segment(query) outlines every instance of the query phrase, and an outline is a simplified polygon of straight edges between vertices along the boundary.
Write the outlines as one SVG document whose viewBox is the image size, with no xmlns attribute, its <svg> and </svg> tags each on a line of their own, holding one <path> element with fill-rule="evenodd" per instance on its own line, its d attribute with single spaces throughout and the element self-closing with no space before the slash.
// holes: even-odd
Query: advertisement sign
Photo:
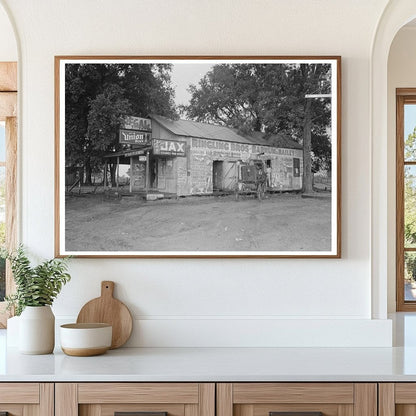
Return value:
<svg viewBox="0 0 416 416">
<path fill-rule="evenodd" d="M 186 156 L 186 142 L 182 141 L 167 140 L 153 139 L 153 153 L 156 155 L 163 155 L 182 156 Z"/>
<path fill-rule="evenodd" d="M 133 130 L 120 129 L 119 134 L 119 143 L 130 144 L 148 144 L 151 140 L 151 134 L 152 133 Z"/>
<path fill-rule="evenodd" d="M 133 150 L 124 154 L 125 157 L 130 157 L 144 155 L 145 151 L 146 150 Z"/>
<path fill-rule="evenodd" d="M 246 144 L 213 140 L 193 138 L 191 142 L 192 149 L 206 149 L 212 151 L 220 151 L 224 153 L 237 152 L 241 152 L 244 154 L 250 153 L 253 154 L 270 154 L 279 155 L 294 156 L 297 154 L 295 149 L 278 148 L 273 146 L 264 146 L 252 144 Z"/>
<path fill-rule="evenodd" d="M 123 120 L 121 127 L 123 129 L 143 131 L 147 132 L 151 132 L 152 128 L 151 119 L 144 118 L 131 116 L 125 116 L 124 115 Z"/>
</svg>

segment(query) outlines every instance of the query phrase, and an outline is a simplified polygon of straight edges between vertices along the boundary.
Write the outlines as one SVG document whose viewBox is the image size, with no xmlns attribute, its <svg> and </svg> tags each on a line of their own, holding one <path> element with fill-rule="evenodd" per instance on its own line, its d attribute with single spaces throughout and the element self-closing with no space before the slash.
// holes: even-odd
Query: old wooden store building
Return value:
<svg viewBox="0 0 416 416">
<path fill-rule="evenodd" d="M 164 195 L 171 194 L 181 196 L 203 194 L 210 194 L 216 191 L 234 191 L 236 187 L 238 165 L 252 160 L 262 160 L 267 168 L 269 177 L 268 185 L 271 190 L 300 190 L 302 186 L 303 164 L 303 153 L 302 146 L 288 138 L 278 140 L 273 138 L 274 147 L 262 138 L 261 134 L 248 136 L 240 134 L 232 128 L 186 120 L 173 120 L 157 115 L 153 115 L 148 118 L 126 117 L 120 132 L 120 143 L 124 144 L 125 150 L 106 155 L 107 162 L 118 163 L 118 173 L 121 165 L 129 165 L 130 171 L 129 192 L 137 192 L 158 193 Z"/>
</svg>

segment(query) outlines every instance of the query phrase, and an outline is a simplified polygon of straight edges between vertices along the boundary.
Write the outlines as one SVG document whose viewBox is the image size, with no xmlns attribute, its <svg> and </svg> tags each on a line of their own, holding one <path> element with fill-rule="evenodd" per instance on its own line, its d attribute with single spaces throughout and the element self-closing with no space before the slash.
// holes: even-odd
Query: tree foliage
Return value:
<svg viewBox="0 0 416 416">
<path fill-rule="evenodd" d="M 105 91 L 97 95 L 90 103 L 88 116 L 87 133 L 84 143 L 84 147 L 87 158 L 87 175 L 89 174 L 88 169 L 96 170 L 100 169 L 104 155 L 110 151 L 112 147 L 116 148 L 118 146 L 117 139 L 118 139 L 117 132 L 122 120 L 122 115 L 131 113 L 131 105 L 129 101 L 123 97 L 123 90 L 117 85 L 110 85 Z"/>
<path fill-rule="evenodd" d="M 404 191 L 405 209 L 404 218 L 405 228 L 404 232 L 405 236 L 405 246 L 409 247 L 416 246 L 416 178 L 413 166 L 405 166 L 404 185 Z M 405 160 L 415 160 L 416 154 L 416 126 L 411 134 L 409 134 L 405 142 Z"/>
<path fill-rule="evenodd" d="M 67 259 L 54 259 L 46 261 L 34 267 L 32 267 L 23 247 L 19 246 L 14 252 L 3 254 L 2 257 L 10 260 L 11 267 L 16 286 L 16 293 L 8 296 L 5 298 L 9 305 L 14 307 L 16 315 L 20 315 L 23 310 L 26 306 L 40 306 L 51 305 L 65 284 L 70 280 L 70 276 L 67 270 L 68 268 Z"/>
<path fill-rule="evenodd" d="M 404 186 L 404 229 L 405 247 L 416 247 L 416 177 L 413 166 L 405 165 Z M 405 160 L 415 160 L 416 156 L 416 126 L 411 134 L 409 134 L 405 142 L 404 155 Z M 416 280 L 416 257 L 411 253 L 406 253 L 405 258 L 406 270 L 406 279 Z"/>
<path fill-rule="evenodd" d="M 172 118 L 177 117 L 173 99 L 174 91 L 171 85 L 170 76 L 171 66 L 167 64 L 66 64 L 65 69 L 65 155 L 67 167 L 84 166 L 87 183 L 91 182 L 91 172 L 102 169 L 102 156 L 112 151 L 121 150 L 121 146 L 118 142 L 117 132 L 123 115 L 132 115 L 146 118 L 152 112 Z"/>
</svg>

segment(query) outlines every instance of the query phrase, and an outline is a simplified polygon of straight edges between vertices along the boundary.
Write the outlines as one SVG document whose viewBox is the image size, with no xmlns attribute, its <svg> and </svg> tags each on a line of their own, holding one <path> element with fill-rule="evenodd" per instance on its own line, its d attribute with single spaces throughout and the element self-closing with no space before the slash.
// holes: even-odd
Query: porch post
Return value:
<svg viewBox="0 0 416 416">
<path fill-rule="evenodd" d="M 149 151 L 147 151 L 146 154 L 146 194 L 148 193 L 149 189 L 149 184 L 150 180 L 149 175 L 150 171 L 149 160 Z"/>
<path fill-rule="evenodd" d="M 131 155 L 130 160 L 130 177 L 129 190 L 131 194 L 133 191 L 133 158 Z"/>
<path fill-rule="evenodd" d="M 117 162 L 116 179 L 116 188 L 118 192 L 119 189 L 119 156 L 117 156 Z"/>
</svg>

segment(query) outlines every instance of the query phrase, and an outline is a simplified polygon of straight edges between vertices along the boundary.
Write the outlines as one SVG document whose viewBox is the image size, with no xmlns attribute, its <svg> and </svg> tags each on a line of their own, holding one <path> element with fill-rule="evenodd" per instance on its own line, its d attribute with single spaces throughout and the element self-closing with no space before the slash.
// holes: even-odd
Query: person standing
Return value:
<svg viewBox="0 0 416 416">
<path fill-rule="evenodd" d="M 271 182 L 272 174 L 272 170 L 270 165 L 268 165 L 266 169 L 266 186 L 267 188 L 271 188 L 272 180 Z"/>
</svg>

